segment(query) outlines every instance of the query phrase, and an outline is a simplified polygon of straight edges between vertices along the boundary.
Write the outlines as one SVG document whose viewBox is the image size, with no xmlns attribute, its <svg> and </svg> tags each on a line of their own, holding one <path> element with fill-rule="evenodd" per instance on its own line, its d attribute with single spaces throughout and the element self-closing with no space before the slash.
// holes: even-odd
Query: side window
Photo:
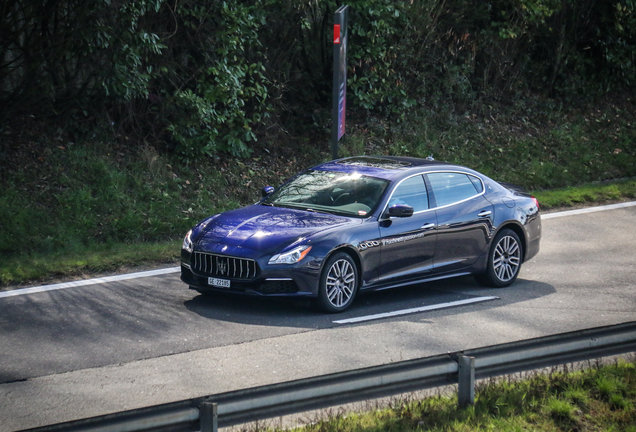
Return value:
<svg viewBox="0 0 636 432">
<path fill-rule="evenodd" d="M 458 202 L 479 194 L 483 191 L 483 186 L 481 182 L 478 178 L 468 175 L 460 173 L 432 173 L 427 175 L 429 181 L 431 185 L 436 201 L 438 207 L 444 206 Z"/>
<path fill-rule="evenodd" d="M 417 175 L 402 182 L 395 190 L 389 202 L 389 207 L 398 204 L 404 204 L 413 207 L 415 213 L 429 208 L 428 201 L 428 197 L 424 181 L 422 175 Z"/>
</svg>

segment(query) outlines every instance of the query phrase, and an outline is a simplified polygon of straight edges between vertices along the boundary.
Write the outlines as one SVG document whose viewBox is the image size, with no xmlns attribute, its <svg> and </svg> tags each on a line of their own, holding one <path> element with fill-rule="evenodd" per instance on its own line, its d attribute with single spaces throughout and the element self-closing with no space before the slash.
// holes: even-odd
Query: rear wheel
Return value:
<svg viewBox="0 0 636 432">
<path fill-rule="evenodd" d="M 326 263 L 321 276 L 318 299 L 318 306 L 324 311 L 331 313 L 341 312 L 348 308 L 352 303 L 356 295 L 358 283 L 358 270 L 354 261 L 347 253 L 340 252 L 331 256 Z"/>
<path fill-rule="evenodd" d="M 477 281 L 484 285 L 497 288 L 509 286 L 515 281 L 520 271 L 522 261 L 523 253 L 522 245 L 518 236 L 515 232 L 509 229 L 504 229 L 498 233 L 493 242 L 489 253 L 486 273 L 476 276 Z"/>
</svg>

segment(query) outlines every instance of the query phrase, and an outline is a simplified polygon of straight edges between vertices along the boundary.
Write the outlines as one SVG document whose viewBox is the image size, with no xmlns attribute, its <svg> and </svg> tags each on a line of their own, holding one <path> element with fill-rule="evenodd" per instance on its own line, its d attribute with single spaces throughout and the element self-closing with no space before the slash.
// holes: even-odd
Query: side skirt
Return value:
<svg viewBox="0 0 636 432">
<path fill-rule="evenodd" d="M 472 272 L 462 272 L 458 273 L 455 273 L 433 277 L 428 278 L 424 278 L 390 284 L 386 284 L 370 285 L 365 287 L 361 287 L 359 291 L 378 291 L 400 287 L 410 285 L 421 283 L 425 283 L 440 280 L 464 276 L 472 275 Z"/>
</svg>

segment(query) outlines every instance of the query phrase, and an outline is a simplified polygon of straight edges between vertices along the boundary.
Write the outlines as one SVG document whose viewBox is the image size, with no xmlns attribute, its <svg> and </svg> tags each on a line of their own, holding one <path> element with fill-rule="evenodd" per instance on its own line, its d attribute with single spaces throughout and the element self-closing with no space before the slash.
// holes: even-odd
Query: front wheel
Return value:
<svg viewBox="0 0 636 432">
<path fill-rule="evenodd" d="M 321 276 L 318 299 L 318 306 L 324 311 L 331 313 L 341 312 L 348 308 L 352 303 L 356 295 L 358 283 L 358 270 L 356 265 L 352 258 L 346 253 L 340 252 L 331 256 L 326 263 Z"/>
<path fill-rule="evenodd" d="M 512 284 L 518 276 L 520 271 L 523 255 L 523 247 L 517 234 L 513 231 L 509 229 L 504 229 L 498 233 L 493 242 L 489 253 L 486 273 L 476 276 L 477 281 L 484 285 L 497 288 L 506 287 Z"/>
</svg>

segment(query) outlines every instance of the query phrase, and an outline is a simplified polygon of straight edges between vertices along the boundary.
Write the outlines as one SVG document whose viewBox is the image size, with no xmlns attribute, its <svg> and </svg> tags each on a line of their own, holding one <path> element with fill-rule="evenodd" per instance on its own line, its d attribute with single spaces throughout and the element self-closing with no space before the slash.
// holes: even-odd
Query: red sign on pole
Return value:
<svg viewBox="0 0 636 432">
<path fill-rule="evenodd" d="M 334 44 L 339 44 L 340 42 L 340 25 L 336 24 L 335 26 L 334 24 Z"/>
</svg>

